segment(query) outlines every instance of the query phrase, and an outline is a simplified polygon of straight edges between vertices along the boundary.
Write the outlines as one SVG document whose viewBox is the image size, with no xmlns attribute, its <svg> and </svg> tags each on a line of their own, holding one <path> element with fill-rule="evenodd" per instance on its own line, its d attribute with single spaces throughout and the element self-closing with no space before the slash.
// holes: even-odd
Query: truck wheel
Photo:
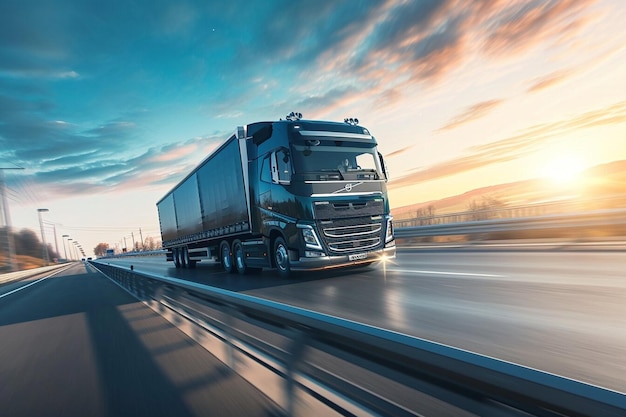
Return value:
<svg viewBox="0 0 626 417">
<path fill-rule="evenodd" d="M 173 251 L 173 261 L 176 268 L 180 268 L 181 266 L 179 255 L 179 251 L 178 248 L 175 248 L 171 251 Z"/>
<path fill-rule="evenodd" d="M 245 260 L 244 252 L 242 243 L 237 239 L 233 244 L 233 251 L 232 249 L 234 265 L 236 270 L 238 274 L 243 275 L 247 273 L 248 269 Z"/>
<path fill-rule="evenodd" d="M 289 254 L 287 246 L 283 238 L 281 237 L 277 237 L 274 243 L 274 252 L 273 250 L 274 263 L 278 273 L 279 277 L 284 278 L 288 278 L 290 274 L 290 267 Z"/>
<path fill-rule="evenodd" d="M 187 268 L 188 250 L 186 247 L 184 247 L 179 250 L 180 264 L 183 269 Z"/>
<path fill-rule="evenodd" d="M 184 263 L 188 269 L 195 269 L 197 261 L 193 260 L 190 259 L 189 252 L 189 250 L 186 246 L 184 249 Z"/>
<path fill-rule="evenodd" d="M 225 272 L 232 273 L 234 272 L 233 257 L 231 251 L 230 246 L 227 241 L 222 241 L 220 245 L 220 260 L 223 268 Z"/>
</svg>

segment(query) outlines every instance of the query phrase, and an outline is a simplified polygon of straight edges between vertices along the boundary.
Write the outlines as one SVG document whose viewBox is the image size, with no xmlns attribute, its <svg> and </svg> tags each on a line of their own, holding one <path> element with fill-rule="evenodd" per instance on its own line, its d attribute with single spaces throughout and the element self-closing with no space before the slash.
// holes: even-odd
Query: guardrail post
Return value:
<svg viewBox="0 0 626 417">
<path fill-rule="evenodd" d="M 297 329 L 293 329 L 293 344 L 289 350 L 290 354 L 285 362 L 287 373 L 285 383 L 285 390 L 287 405 L 287 416 L 295 416 L 295 411 L 296 396 L 295 393 L 295 378 L 294 376 L 298 368 L 299 363 L 302 361 L 307 346 L 308 338 L 307 334 Z"/>
</svg>

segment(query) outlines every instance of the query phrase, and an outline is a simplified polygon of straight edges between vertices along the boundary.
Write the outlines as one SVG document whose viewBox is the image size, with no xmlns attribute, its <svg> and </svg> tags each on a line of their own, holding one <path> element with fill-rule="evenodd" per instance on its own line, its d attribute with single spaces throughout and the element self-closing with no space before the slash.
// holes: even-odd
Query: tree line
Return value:
<svg viewBox="0 0 626 417">
<path fill-rule="evenodd" d="M 122 250 L 122 252 L 131 251 L 139 252 L 140 251 L 145 251 L 156 250 L 161 248 L 161 241 L 156 239 L 152 237 L 147 237 L 142 244 L 141 242 L 135 242 L 133 248 L 128 248 L 128 250 Z M 103 256 L 106 254 L 106 250 L 111 248 L 108 243 L 99 243 L 94 249 L 94 254 L 97 256 Z"/>
<path fill-rule="evenodd" d="M 7 228 L 5 227 L 0 228 L 0 250 L 3 255 L 8 256 L 8 238 L 11 239 L 14 254 L 17 255 L 28 256 L 40 259 L 44 259 L 43 244 L 36 233 L 29 229 L 25 229 L 15 232 L 11 231 L 7 234 Z M 48 255 L 50 261 L 61 258 L 52 245 L 47 243 Z"/>
</svg>

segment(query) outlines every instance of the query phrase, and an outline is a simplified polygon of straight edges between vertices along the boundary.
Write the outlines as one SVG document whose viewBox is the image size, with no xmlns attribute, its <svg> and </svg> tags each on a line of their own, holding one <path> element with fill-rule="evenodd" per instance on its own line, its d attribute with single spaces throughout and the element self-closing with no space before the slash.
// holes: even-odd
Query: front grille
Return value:
<svg viewBox="0 0 626 417">
<path fill-rule="evenodd" d="M 342 254 L 362 252 L 379 246 L 381 242 L 382 220 L 379 215 L 374 218 L 366 217 L 321 221 L 319 226 L 322 233 L 322 239 L 332 254 Z"/>
<path fill-rule="evenodd" d="M 382 215 L 384 214 L 384 203 L 382 199 L 374 199 L 373 200 L 349 201 L 316 202 L 314 205 L 314 214 L 316 219 L 334 219 Z"/>
</svg>

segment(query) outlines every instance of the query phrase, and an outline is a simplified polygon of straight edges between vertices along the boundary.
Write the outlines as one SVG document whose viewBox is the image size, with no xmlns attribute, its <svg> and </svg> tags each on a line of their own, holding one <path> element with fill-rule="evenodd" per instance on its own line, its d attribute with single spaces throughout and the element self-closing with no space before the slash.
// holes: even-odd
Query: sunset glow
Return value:
<svg viewBox="0 0 626 417">
<path fill-rule="evenodd" d="M 552 181 L 557 184 L 568 184 L 576 181 L 580 179 L 581 172 L 587 167 L 583 162 L 582 158 L 571 155 L 561 155 L 559 156 L 555 156 L 551 163 L 546 166 L 543 175 Z"/>
</svg>

